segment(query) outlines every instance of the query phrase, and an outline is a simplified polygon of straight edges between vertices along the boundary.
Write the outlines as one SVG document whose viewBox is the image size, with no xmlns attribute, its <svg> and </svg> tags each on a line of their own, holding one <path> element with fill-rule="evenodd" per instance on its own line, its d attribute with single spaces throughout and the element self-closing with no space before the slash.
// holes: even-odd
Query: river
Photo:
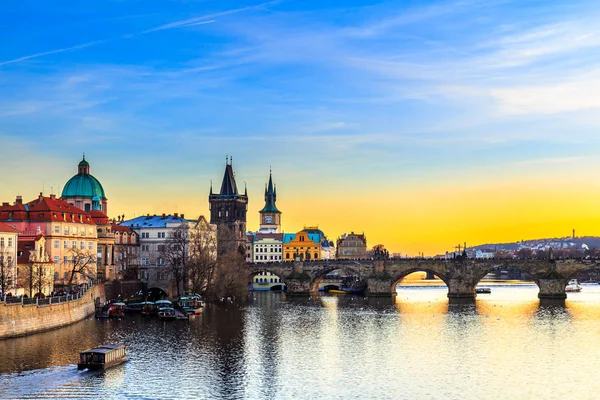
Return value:
<svg viewBox="0 0 600 400">
<path fill-rule="evenodd" d="M 279 293 L 264 292 L 251 294 L 247 305 L 208 305 L 204 314 L 189 321 L 166 322 L 134 316 L 120 320 L 86 320 L 66 328 L 22 338 L 0 341 L 0 399 L 247 399 L 554 399 L 594 399 L 600 397 L 600 285 L 584 284 L 583 292 L 570 294 L 563 306 L 539 304 L 535 285 L 493 285 L 491 294 L 479 295 L 475 304 L 449 304 L 445 287 L 399 287 L 396 299 L 329 296 L 310 298 L 291 298 Z M 79 351 L 109 342 L 127 343 L 129 361 L 105 372 L 76 371 L 76 364 Z"/>
</svg>

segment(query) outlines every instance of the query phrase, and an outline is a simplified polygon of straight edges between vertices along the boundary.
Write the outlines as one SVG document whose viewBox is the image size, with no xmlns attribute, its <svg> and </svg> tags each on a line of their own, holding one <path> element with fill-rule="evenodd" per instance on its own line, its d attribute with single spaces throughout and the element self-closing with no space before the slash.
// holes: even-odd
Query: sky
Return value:
<svg viewBox="0 0 600 400">
<path fill-rule="evenodd" d="M 102 182 L 109 201 L 109 217 L 182 212 L 188 217 L 207 215 L 210 180 L 219 188 L 228 154 L 232 157 L 239 188 L 249 187 L 248 228 L 257 230 L 265 183 L 272 168 L 284 230 L 291 233 L 316 224 L 333 240 L 346 232 L 365 232 L 369 246 L 381 243 L 393 252 L 410 255 L 443 253 L 466 241 L 469 245 L 571 235 L 600 235 L 600 32 L 600 5 L 597 1 L 463 0 L 439 1 L 277 0 L 271 1 L 187 0 L 19 1 L 0 3 L 0 200 L 12 202 L 17 194 L 28 201 L 43 193 L 59 193 L 85 152 L 92 174 Z"/>
</svg>

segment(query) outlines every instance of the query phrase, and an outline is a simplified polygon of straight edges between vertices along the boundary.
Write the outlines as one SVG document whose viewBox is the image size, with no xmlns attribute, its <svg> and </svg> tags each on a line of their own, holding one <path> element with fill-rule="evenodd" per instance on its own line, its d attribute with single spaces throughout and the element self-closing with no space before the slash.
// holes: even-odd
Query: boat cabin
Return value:
<svg viewBox="0 0 600 400">
<path fill-rule="evenodd" d="M 90 349 L 80 353 L 80 359 L 78 365 L 78 369 L 105 369 L 123 362 L 126 361 L 125 345 L 121 344 L 116 344 L 112 345 L 106 345 Z"/>
</svg>

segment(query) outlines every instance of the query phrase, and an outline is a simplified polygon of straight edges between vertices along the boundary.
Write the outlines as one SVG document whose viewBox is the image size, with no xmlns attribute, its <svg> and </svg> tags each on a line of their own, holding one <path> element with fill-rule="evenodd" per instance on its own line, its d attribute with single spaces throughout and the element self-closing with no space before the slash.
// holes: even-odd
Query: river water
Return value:
<svg viewBox="0 0 600 400">
<path fill-rule="evenodd" d="M 397 299 L 366 299 L 347 296 L 304 298 L 286 298 L 284 294 L 265 292 L 251 294 L 247 306 L 208 305 L 204 314 L 189 321 L 166 322 L 134 316 L 119 320 L 87 320 L 63 329 L 22 338 L 0 341 L 0 399 L 304 399 L 324 398 L 329 399 L 600 399 L 600 285 L 586 284 L 581 293 L 571 293 L 563 305 L 540 305 L 535 285 L 492 286 L 492 294 L 480 295 L 474 305 L 449 304 L 445 287 L 399 287 Z M 76 364 L 79 351 L 112 341 L 127 343 L 129 361 L 105 372 L 76 371 Z"/>
</svg>

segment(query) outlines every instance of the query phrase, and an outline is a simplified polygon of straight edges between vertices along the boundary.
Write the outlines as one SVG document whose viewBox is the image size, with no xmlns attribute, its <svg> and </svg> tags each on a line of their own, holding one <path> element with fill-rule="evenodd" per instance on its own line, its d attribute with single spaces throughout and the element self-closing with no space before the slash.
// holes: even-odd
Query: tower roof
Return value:
<svg viewBox="0 0 600 400">
<path fill-rule="evenodd" d="M 232 165 L 228 163 L 226 166 L 225 172 L 222 183 L 220 193 L 221 196 L 233 196 L 238 195 L 237 187 L 232 167 Z"/>
<path fill-rule="evenodd" d="M 269 180 L 268 184 L 265 188 L 265 204 L 264 208 L 259 213 L 280 213 L 276 206 L 276 192 L 272 180 L 272 175 L 270 170 Z"/>
</svg>

